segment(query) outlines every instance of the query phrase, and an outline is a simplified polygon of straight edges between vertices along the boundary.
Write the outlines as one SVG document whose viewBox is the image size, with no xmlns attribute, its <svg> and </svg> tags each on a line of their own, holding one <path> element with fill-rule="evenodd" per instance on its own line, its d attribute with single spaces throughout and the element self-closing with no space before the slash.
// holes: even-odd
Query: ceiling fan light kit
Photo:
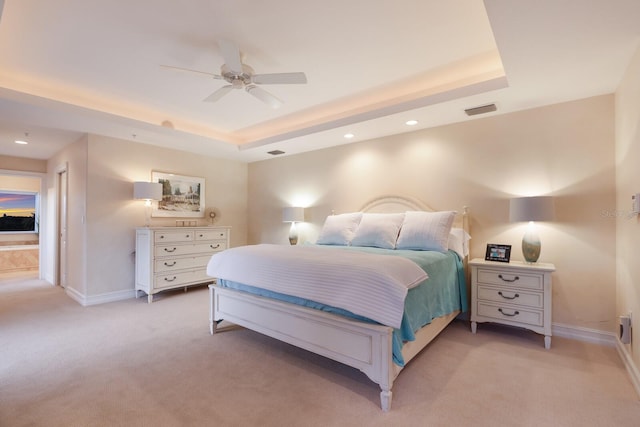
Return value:
<svg viewBox="0 0 640 427">
<path fill-rule="evenodd" d="M 228 84 L 218 89 L 203 100 L 206 102 L 217 102 L 232 89 L 244 89 L 248 93 L 273 108 L 279 108 L 284 102 L 257 85 L 266 84 L 307 84 L 307 79 L 305 73 L 301 72 L 255 74 L 253 68 L 246 64 L 242 64 L 240 51 L 236 44 L 226 40 L 220 40 L 218 44 L 225 62 L 221 67 L 220 75 L 206 72 L 178 67 L 168 66 L 162 67 L 205 75 L 216 79 L 225 80 Z"/>
</svg>

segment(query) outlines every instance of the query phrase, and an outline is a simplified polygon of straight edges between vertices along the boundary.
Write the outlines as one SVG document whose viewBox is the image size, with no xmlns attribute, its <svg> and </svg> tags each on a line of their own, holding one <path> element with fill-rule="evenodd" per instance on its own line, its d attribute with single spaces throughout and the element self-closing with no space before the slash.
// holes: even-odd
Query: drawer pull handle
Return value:
<svg viewBox="0 0 640 427">
<path fill-rule="evenodd" d="M 520 279 L 518 278 L 520 277 L 516 276 L 512 279 L 507 279 L 502 276 L 502 274 L 499 274 L 498 277 L 504 281 L 507 282 L 514 282 Z"/>
<path fill-rule="evenodd" d="M 174 261 L 170 264 L 166 262 L 164 262 L 164 265 L 168 267 L 170 267 L 175 266 L 177 262 L 175 261 Z"/>
<path fill-rule="evenodd" d="M 171 253 L 176 251 L 178 249 L 175 247 L 171 249 L 167 248 L 164 248 L 164 251 L 167 252 Z"/>
<path fill-rule="evenodd" d="M 218 249 L 220 246 L 220 244 L 216 244 L 214 247 L 214 245 L 210 245 L 211 249 Z"/>
<path fill-rule="evenodd" d="M 516 293 L 513 297 L 509 297 L 504 295 L 501 290 L 500 292 L 499 290 L 498 294 L 505 299 L 511 300 L 515 299 L 519 297 L 519 294 Z"/>
<path fill-rule="evenodd" d="M 201 238 L 205 236 L 202 234 L 199 235 L 200 239 Z"/>
<path fill-rule="evenodd" d="M 506 316 L 513 317 L 519 315 L 519 311 L 514 311 L 514 313 L 505 313 L 502 308 L 499 308 L 498 311 L 502 314 Z"/>
<path fill-rule="evenodd" d="M 172 282 L 176 280 L 177 278 L 176 276 L 172 276 L 174 277 L 170 279 L 170 278 L 165 277 L 164 280 L 168 282 Z"/>
<path fill-rule="evenodd" d="M 159 237 L 160 239 L 164 239 L 166 237 L 164 235 L 160 235 Z"/>
<path fill-rule="evenodd" d="M 190 236 L 191 235 L 187 234 L 186 233 L 185 238 L 190 238 Z"/>
</svg>

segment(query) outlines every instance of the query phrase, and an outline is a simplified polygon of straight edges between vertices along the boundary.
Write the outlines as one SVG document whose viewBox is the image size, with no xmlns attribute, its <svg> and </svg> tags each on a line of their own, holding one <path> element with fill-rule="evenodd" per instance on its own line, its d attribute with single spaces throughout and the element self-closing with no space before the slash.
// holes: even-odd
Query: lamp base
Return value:
<svg viewBox="0 0 640 427">
<path fill-rule="evenodd" d="M 297 231 L 295 226 L 295 222 L 292 222 L 291 227 L 289 233 L 289 241 L 291 245 L 297 245 L 298 240 L 298 236 Z"/>
<path fill-rule="evenodd" d="M 524 235 L 522 241 L 522 250 L 524 258 L 526 263 L 536 263 L 539 258 L 541 250 L 541 242 L 537 234 L 532 230 L 528 230 Z"/>
</svg>

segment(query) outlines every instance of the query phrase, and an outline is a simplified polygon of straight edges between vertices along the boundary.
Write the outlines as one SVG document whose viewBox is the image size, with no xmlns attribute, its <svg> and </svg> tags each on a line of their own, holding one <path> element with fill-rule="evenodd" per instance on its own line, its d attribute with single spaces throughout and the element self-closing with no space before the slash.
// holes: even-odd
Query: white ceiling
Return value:
<svg viewBox="0 0 640 427">
<path fill-rule="evenodd" d="M 495 102 L 499 114 L 614 92 L 640 40 L 640 0 L 548 0 L 526 1 L 500 0 L 326 0 L 320 1 L 282 0 L 190 0 L 186 3 L 169 0 L 113 1 L 109 0 L 0 0 L 0 155 L 45 159 L 87 132 L 248 162 L 270 158 L 268 151 L 280 149 L 287 155 L 465 120 L 464 109 Z M 220 39 L 232 40 L 242 49 L 243 60 L 259 73 L 305 71 L 309 84 L 261 86 L 284 101 L 283 107 L 274 110 L 243 91 L 232 91 L 215 104 L 202 101 L 225 82 L 205 76 L 166 69 L 161 64 L 219 74 L 223 59 L 216 42 Z M 30 145 L 22 146 L 12 141 L 26 137 Z M 403 123 L 410 118 L 420 122 L 411 128 Z M 350 141 L 342 137 L 347 131 L 356 134 Z"/>
</svg>

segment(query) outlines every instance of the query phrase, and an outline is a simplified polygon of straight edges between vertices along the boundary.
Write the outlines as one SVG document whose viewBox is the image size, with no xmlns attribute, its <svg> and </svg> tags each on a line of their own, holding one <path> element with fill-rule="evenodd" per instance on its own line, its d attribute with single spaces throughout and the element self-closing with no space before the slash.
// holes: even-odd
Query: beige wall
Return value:
<svg viewBox="0 0 640 427">
<path fill-rule="evenodd" d="M 640 313 L 640 266 L 636 250 L 640 250 L 640 220 L 638 215 L 629 216 L 632 194 L 640 192 L 640 50 L 639 48 L 627 70 L 615 97 L 616 105 L 616 181 L 618 218 L 616 222 L 617 226 L 617 294 L 616 315 L 625 315 L 632 311 L 633 328 L 635 335 L 631 345 L 624 345 L 627 352 L 631 355 L 636 368 L 640 367 Z"/>
<path fill-rule="evenodd" d="M 55 259 L 56 247 L 56 195 L 57 175 L 58 171 L 65 169 L 68 177 L 67 192 L 68 196 L 67 209 L 67 277 L 66 281 L 67 291 L 79 298 L 87 294 L 87 282 L 86 267 L 87 253 L 85 216 L 86 218 L 86 199 L 88 174 L 87 169 L 88 147 L 88 136 L 85 135 L 77 141 L 67 146 L 53 157 L 48 160 L 47 171 L 47 219 L 43 220 L 45 228 L 44 236 L 41 240 L 41 249 L 46 255 L 41 266 L 44 278 L 50 282 L 57 284 Z"/>
<path fill-rule="evenodd" d="M 87 304 L 92 304 L 133 295 L 134 284 L 135 240 L 135 227 L 144 225 L 145 211 L 142 201 L 133 201 L 133 181 L 150 181 L 152 169 L 205 178 L 206 200 L 207 207 L 216 207 L 220 213 L 217 224 L 232 226 L 232 245 L 246 244 L 247 180 L 247 165 L 239 162 L 205 157 L 189 153 L 95 135 L 90 135 L 52 158 L 49 163 L 50 182 L 55 183 L 55 169 L 68 163 L 69 183 L 69 286 L 76 292 L 75 297 Z M 175 218 L 152 218 L 152 226 L 175 225 Z M 199 220 L 202 225 L 209 223 L 203 218 Z M 55 185 L 51 185 L 50 191 L 55 191 Z"/>
<path fill-rule="evenodd" d="M 47 170 L 47 161 L 38 159 L 30 159 L 17 157 L 7 156 L 0 155 L 0 169 L 19 171 L 24 172 L 28 172 L 45 173 Z"/>
<path fill-rule="evenodd" d="M 307 206 L 308 223 L 300 226 L 301 239 L 314 241 L 324 218 L 334 209 L 337 213 L 357 210 L 369 200 L 382 195 L 398 194 L 416 197 L 437 209 L 461 209 L 465 204 L 470 207 L 472 236 L 471 257 L 483 257 L 487 243 L 513 244 L 512 259 L 522 259 L 520 243 L 525 225 L 508 223 L 508 201 L 511 196 L 551 194 L 556 198 L 556 221 L 541 225 L 542 252 L 540 262 L 554 262 L 553 323 L 610 332 L 615 328 L 615 220 L 609 213 L 615 211 L 614 128 L 614 98 L 608 95 L 521 112 L 491 117 L 297 155 L 249 164 L 249 242 L 287 243 L 288 225 L 281 222 L 282 206 Z"/>
</svg>

